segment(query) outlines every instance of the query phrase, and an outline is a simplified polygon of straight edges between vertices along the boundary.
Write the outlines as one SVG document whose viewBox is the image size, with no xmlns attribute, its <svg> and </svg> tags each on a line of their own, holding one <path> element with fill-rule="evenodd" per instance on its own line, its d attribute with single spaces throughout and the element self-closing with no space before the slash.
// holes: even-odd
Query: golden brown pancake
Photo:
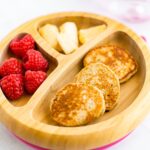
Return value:
<svg viewBox="0 0 150 150">
<path fill-rule="evenodd" d="M 116 105 L 118 101 L 120 93 L 120 87 L 119 80 L 115 73 L 107 66 L 101 63 L 92 63 L 92 64 L 87 66 L 80 71 L 77 75 L 75 79 L 75 82 L 78 83 L 85 83 L 89 85 L 92 85 L 96 87 L 103 92 L 104 96 L 105 103 L 106 107 L 106 110 L 112 110 Z"/>
<path fill-rule="evenodd" d="M 120 83 L 122 83 L 126 81 L 134 75 L 137 71 L 137 64 L 135 60 L 127 51 L 122 48 L 115 46 L 109 45 L 107 46 L 102 46 L 94 49 L 88 52 L 83 61 L 84 65 L 85 66 L 90 65 L 88 64 L 99 62 L 104 63 L 104 64 L 109 66 L 116 74 L 119 78 Z"/>
<path fill-rule="evenodd" d="M 103 95 L 101 91 L 95 87 L 89 85 L 78 83 L 70 83 L 58 92 L 55 98 L 51 101 L 50 110 L 51 115 L 53 119 L 54 120 L 61 125 L 68 126 L 76 126 L 83 125 L 89 123 L 100 116 L 101 115 L 105 112 L 105 103 Z"/>
</svg>

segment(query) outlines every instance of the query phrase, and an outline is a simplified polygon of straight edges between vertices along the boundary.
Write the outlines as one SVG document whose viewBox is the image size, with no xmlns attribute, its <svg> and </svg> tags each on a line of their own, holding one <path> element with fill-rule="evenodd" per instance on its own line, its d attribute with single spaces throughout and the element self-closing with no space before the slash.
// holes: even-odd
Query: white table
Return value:
<svg viewBox="0 0 150 150">
<path fill-rule="evenodd" d="M 0 0 L 0 40 L 5 36 L 13 29 L 25 22 L 31 19 L 39 16 L 48 14 L 53 12 L 68 11 L 84 11 L 97 13 L 111 17 L 115 19 L 115 17 L 101 9 L 100 4 L 103 1 L 101 0 L 48 0 Z M 141 125 L 127 138 L 125 140 L 118 144 L 109 149 L 111 150 L 149 150 L 150 148 L 149 140 L 150 138 L 150 114 Z M 0 150 L 31 150 L 31 148 L 21 142 L 12 136 L 2 124 L 0 124 Z M 132 23 L 130 23 L 120 20 L 124 23 L 129 26 L 140 35 L 144 35 L 147 39 L 148 43 L 150 43 L 150 22 L 136 24 Z"/>
</svg>

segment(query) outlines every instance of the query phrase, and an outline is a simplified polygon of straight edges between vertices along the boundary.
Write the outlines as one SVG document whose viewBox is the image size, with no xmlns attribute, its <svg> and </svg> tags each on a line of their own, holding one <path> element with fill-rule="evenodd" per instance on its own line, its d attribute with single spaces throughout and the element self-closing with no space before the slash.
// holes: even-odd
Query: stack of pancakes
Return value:
<svg viewBox="0 0 150 150">
<path fill-rule="evenodd" d="M 125 50 L 121 48 L 116 46 L 109 45 L 107 46 L 103 46 L 93 49 L 87 53 L 83 60 L 84 67 L 76 76 L 74 82 L 67 85 L 58 92 L 55 97 L 51 102 L 50 107 L 50 112 L 53 119 L 54 120 L 61 125 L 68 126 L 77 126 L 86 124 L 103 115 L 105 111 L 110 111 L 115 107 L 118 102 L 120 93 L 120 84 L 126 81 L 130 78 L 136 73 L 137 69 L 137 64 L 134 58 Z"/>
</svg>

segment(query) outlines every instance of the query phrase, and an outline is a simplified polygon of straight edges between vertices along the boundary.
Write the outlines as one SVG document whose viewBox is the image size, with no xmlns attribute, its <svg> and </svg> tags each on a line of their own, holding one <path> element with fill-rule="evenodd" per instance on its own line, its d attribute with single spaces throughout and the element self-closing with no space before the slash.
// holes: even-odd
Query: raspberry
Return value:
<svg viewBox="0 0 150 150">
<path fill-rule="evenodd" d="M 41 71 L 32 71 L 28 70 L 27 72 L 26 70 L 25 77 L 25 86 L 26 90 L 29 94 L 33 94 L 42 83 L 45 79 L 46 79 L 47 75 L 45 72 Z"/>
<path fill-rule="evenodd" d="M 5 94 L 7 98 L 11 100 L 15 100 L 19 98 L 23 95 L 24 91 L 23 86 L 23 76 L 20 74 L 10 74 L 10 75 L 3 77 L 0 82 L 0 85 L 4 94 Z"/>
<path fill-rule="evenodd" d="M 11 41 L 10 46 L 9 46 L 11 51 L 17 56 L 22 58 L 26 53 L 29 49 L 34 49 L 35 47 L 35 42 L 31 35 L 30 34 L 26 34 L 24 37 L 20 38 L 16 38 Z"/>
<path fill-rule="evenodd" d="M 3 62 L 3 63 L 0 67 L 0 76 L 3 77 L 10 74 L 22 74 L 23 72 L 23 67 L 22 63 L 15 58 L 11 58 L 7 60 Z"/>
<path fill-rule="evenodd" d="M 23 63 L 24 61 L 23 65 L 26 70 L 39 71 L 46 71 L 48 68 L 48 62 L 43 56 L 40 52 L 32 49 L 33 50 L 29 50 L 23 58 Z"/>
</svg>

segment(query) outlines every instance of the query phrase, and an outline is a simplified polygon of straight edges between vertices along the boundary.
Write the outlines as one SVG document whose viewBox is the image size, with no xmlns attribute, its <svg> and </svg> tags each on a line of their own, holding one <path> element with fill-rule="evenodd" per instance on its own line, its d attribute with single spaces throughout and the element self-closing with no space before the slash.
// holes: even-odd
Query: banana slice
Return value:
<svg viewBox="0 0 150 150">
<path fill-rule="evenodd" d="M 106 29 L 106 25 L 97 25 L 99 26 L 95 26 L 90 28 L 85 29 L 81 29 L 79 32 L 79 39 L 82 44 L 83 44 L 89 41 L 98 35 Z"/>
<path fill-rule="evenodd" d="M 72 22 L 67 22 L 63 24 L 60 27 L 60 35 L 59 33 L 57 37 L 58 41 L 58 42 L 60 46 L 65 54 L 68 54 L 72 52 L 78 48 L 78 33 L 76 24 Z"/>
<path fill-rule="evenodd" d="M 51 24 L 47 24 L 45 25 L 39 29 L 39 32 L 44 39 L 50 44 L 50 46 L 58 50 L 59 51 L 60 51 L 60 47 L 59 49 L 58 44 L 57 36 L 59 33 L 57 26 Z"/>
</svg>

